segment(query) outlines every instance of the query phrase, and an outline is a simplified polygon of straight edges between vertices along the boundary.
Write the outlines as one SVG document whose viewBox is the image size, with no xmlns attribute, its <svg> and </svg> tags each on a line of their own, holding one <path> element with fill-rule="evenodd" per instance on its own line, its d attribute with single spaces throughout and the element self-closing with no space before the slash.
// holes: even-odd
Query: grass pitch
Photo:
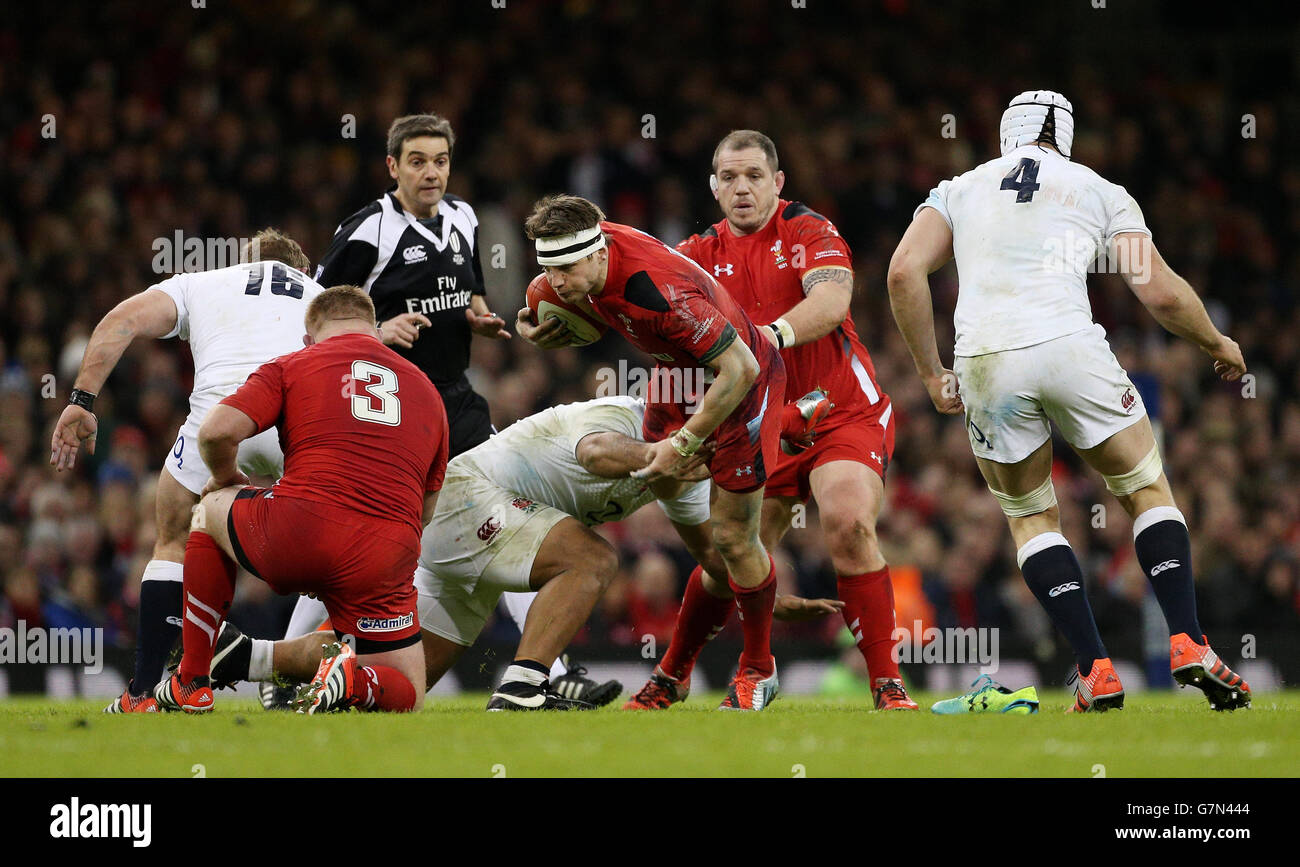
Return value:
<svg viewBox="0 0 1300 867">
<path fill-rule="evenodd" d="M 355 713 L 316 717 L 264 712 L 255 702 L 218 697 L 218 707 L 210 716 L 101 714 L 103 702 L 12 699 L 0 702 L 0 776 L 79 777 L 195 777 L 365 776 L 542 777 L 570 776 L 655 777 L 772 776 L 1210 777 L 1300 776 L 1300 690 L 1260 694 L 1251 710 L 1213 713 L 1200 695 L 1148 693 L 1130 695 L 1123 711 L 1079 716 L 1064 713 L 1066 694 L 1043 690 L 1041 713 L 1031 716 L 936 716 L 926 710 L 939 695 L 917 695 L 922 713 L 872 713 L 863 702 L 784 697 L 763 713 L 720 713 L 714 709 L 722 695 L 700 695 L 666 712 L 622 712 L 617 705 L 584 713 L 484 713 L 485 694 L 430 701 L 421 713 L 401 716 Z"/>
</svg>

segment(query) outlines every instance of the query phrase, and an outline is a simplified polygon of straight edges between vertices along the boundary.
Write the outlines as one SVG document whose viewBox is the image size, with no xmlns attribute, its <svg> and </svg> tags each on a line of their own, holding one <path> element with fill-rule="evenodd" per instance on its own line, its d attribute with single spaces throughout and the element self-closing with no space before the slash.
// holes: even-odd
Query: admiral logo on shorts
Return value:
<svg viewBox="0 0 1300 867">
<path fill-rule="evenodd" d="M 359 632 L 394 632 L 408 628 L 414 624 L 415 612 L 409 612 L 403 615 L 396 617 L 379 618 L 367 617 L 358 618 L 356 624 Z"/>
</svg>

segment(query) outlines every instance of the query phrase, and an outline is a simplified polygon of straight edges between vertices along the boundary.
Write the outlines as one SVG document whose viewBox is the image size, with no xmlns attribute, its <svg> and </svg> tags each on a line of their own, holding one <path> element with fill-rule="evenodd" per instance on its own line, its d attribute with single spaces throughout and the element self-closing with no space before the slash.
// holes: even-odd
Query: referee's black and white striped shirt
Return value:
<svg viewBox="0 0 1300 867">
<path fill-rule="evenodd" d="M 403 313 L 422 313 L 432 322 L 432 328 L 422 329 L 412 349 L 391 348 L 417 365 L 441 389 L 461 380 L 469 362 L 471 334 L 464 312 L 474 294 L 484 295 L 483 276 L 478 247 L 478 219 L 469 204 L 455 195 L 445 194 L 433 218 L 421 220 L 404 209 L 391 190 L 345 220 L 338 229 L 316 272 L 316 281 L 326 287 L 344 284 L 360 285 L 370 293 L 380 322 Z"/>
</svg>

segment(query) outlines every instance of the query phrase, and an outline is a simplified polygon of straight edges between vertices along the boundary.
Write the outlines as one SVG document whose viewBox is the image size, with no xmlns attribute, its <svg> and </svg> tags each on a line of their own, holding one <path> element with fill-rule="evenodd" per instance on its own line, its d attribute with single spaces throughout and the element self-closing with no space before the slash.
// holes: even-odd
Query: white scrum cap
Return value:
<svg viewBox="0 0 1300 867">
<path fill-rule="evenodd" d="M 1002 117 L 1000 125 L 1001 151 L 1003 155 L 1021 146 L 1045 140 L 1055 145 L 1061 154 L 1068 158 L 1071 152 L 1074 128 L 1072 105 L 1069 100 L 1054 91 L 1038 90 L 1021 93 L 1012 99 Z"/>
</svg>

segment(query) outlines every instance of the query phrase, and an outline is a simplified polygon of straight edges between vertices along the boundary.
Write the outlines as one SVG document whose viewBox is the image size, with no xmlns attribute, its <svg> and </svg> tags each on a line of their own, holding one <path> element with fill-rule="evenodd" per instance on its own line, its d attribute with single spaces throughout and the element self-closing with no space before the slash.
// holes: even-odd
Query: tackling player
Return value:
<svg viewBox="0 0 1300 867">
<path fill-rule="evenodd" d="M 526 621 L 516 657 L 488 705 L 489 710 L 587 709 L 594 705 L 556 692 L 546 676 L 555 649 L 564 646 L 585 620 L 617 569 L 614 550 L 589 528 L 605 522 L 623 520 L 656 497 L 693 558 L 722 575 L 725 569 L 709 538 L 709 484 L 665 479 L 651 484 L 628 477 L 650 460 L 650 446 L 640 437 L 645 410 L 641 401 L 626 397 L 609 397 L 551 408 L 517 422 L 483 444 L 451 460 L 434 516 L 424 531 L 419 565 L 415 573 L 428 685 L 435 685 L 475 640 L 503 593 L 540 588 Z M 228 624 L 217 641 L 224 660 L 213 667 L 214 683 L 270 679 L 274 674 L 308 680 L 321 661 L 321 642 L 312 635 L 275 643 L 243 637 Z M 808 619 L 838 610 L 839 602 L 778 595 L 774 617 L 787 620 Z"/>
<path fill-rule="evenodd" d="M 1001 156 L 937 186 L 920 206 L 892 258 L 888 281 L 894 314 L 934 405 L 946 415 L 964 412 L 970 443 L 986 482 L 1007 516 L 1024 579 L 1073 649 L 1078 666 L 1072 676 L 1076 712 L 1123 707 L 1124 689 L 1103 645 L 1087 599 L 1081 567 L 1062 531 L 1051 476 L 1050 419 L 1073 449 L 1097 471 L 1132 519 L 1136 554 L 1168 622 L 1173 679 L 1202 689 L 1215 710 L 1250 707 L 1250 687 L 1212 651 L 1197 619 L 1188 529 L 1172 496 L 1142 399 L 1108 346 L 1102 326 L 1093 324 L 1085 273 L 1100 254 L 1113 262 L 1137 298 L 1167 330 L 1194 342 L 1214 359 L 1214 370 L 1225 380 L 1238 380 L 1247 369 L 1238 345 L 1215 328 L 1194 290 L 1162 261 L 1135 200 L 1123 189 L 1069 159 L 1074 127 L 1071 103 L 1057 92 L 1028 90 L 1012 99 L 1000 122 Z M 928 275 L 955 257 L 961 285 L 954 316 L 956 337 L 954 371 L 943 369 L 935 340 Z"/>
<path fill-rule="evenodd" d="M 59 471 L 73 466 L 81 442 L 94 455 L 97 421 L 93 411 L 94 401 L 127 346 L 137 337 L 167 338 L 177 336 L 191 344 L 195 372 L 189 412 L 159 478 L 156 495 L 156 540 L 141 580 L 135 669 L 126 689 L 104 712 L 150 712 L 158 709 L 150 693 L 161 677 L 165 660 L 180 634 L 182 609 L 182 566 L 191 513 L 210 474 L 197 450 L 198 428 L 212 407 L 242 384 L 260 364 L 301 347 L 303 311 L 323 288 L 304 273 L 310 265 L 298 243 L 272 229 L 263 229 L 242 251 L 247 263 L 206 272 L 177 274 L 118 304 L 97 325 L 87 345 L 69 402 L 53 430 L 51 462 Z M 242 470 L 267 485 L 280 475 L 283 457 L 275 432 L 266 432 L 241 443 L 237 459 Z"/>
<path fill-rule="evenodd" d="M 832 223 L 802 204 L 779 198 L 785 180 L 772 139 L 754 130 L 734 130 L 715 147 L 710 185 L 725 218 L 676 248 L 712 273 L 780 351 L 786 367 L 785 400 L 799 407 L 785 426 L 808 429 L 801 452 L 781 456 L 765 487 L 761 528 L 762 545 L 772 551 L 792 524 L 792 509 L 812 496 L 816 500 L 846 622 L 866 662 L 877 709 L 918 709 L 904 688 L 893 652 L 895 622 L 892 583 L 875 532 L 884 494 L 883 478 L 893 449 L 895 433 L 890 400 L 877 383 L 873 362 L 856 334 L 850 312 L 853 284 L 852 255 Z M 687 587 L 672 641 L 650 681 L 624 708 L 660 710 L 683 698 L 696 658 L 709 636 L 726 622 L 731 594 L 725 585 L 707 580 Z"/>
<path fill-rule="evenodd" d="M 561 195 L 539 200 L 524 227 L 551 286 L 568 303 L 585 304 L 638 348 L 657 358 L 660 381 L 689 382 L 685 371 L 706 368 L 716 376 L 689 417 L 686 393 L 662 395 L 647 406 L 643 428 L 651 461 L 635 475 L 650 481 L 680 475 L 707 441 L 717 448 L 707 461 L 718 492 L 711 511 L 713 542 L 725 563 L 742 622 L 744 643 L 737 674 L 720 709 L 761 710 L 775 698 L 779 685 L 770 646 L 771 616 L 775 598 L 774 566 L 758 535 L 763 488 L 778 456 L 785 378 L 782 359 L 729 294 L 703 269 L 654 238 L 630 227 L 605 221 L 600 208 L 580 197 Z M 535 326 L 527 306 L 516 315 L 520 335 L 544 348 L 563 344 L 568 338 L 559 319 Z"/>
<path fill-rule="evenodd" d="M 233 596 L 236 562 L 280 593 L 311 592 L 323 599 L 337 635 L 355 640 L 332 645 L 313 683 L 307 713 L 345 701 L 367 709 L 402 711 L 421 707 L 425 690 L 412 574 L 419 552 L 419 534 L 433 512 L 447 463 L 448 423 L 438 392 L 420 370 L 380 343 L 373 305 L 361 288 L 341 285 L 324 291 L 308 306 L 306 348 L 264 364 L 233 394 L 212 409 L 199 432 L 199 448 L 211 472 L 187 542 L 184 572 L 183 656 L 177 673 L 159 684 L 154 693 L 160 709 L 206 712 L 214 707 L 209 675 L 215 641 Z M 276 426 L 285 450 L 285 474 L 273 489 L 250 487 L 234 461 L 240 442 Z"/>
</svg>

